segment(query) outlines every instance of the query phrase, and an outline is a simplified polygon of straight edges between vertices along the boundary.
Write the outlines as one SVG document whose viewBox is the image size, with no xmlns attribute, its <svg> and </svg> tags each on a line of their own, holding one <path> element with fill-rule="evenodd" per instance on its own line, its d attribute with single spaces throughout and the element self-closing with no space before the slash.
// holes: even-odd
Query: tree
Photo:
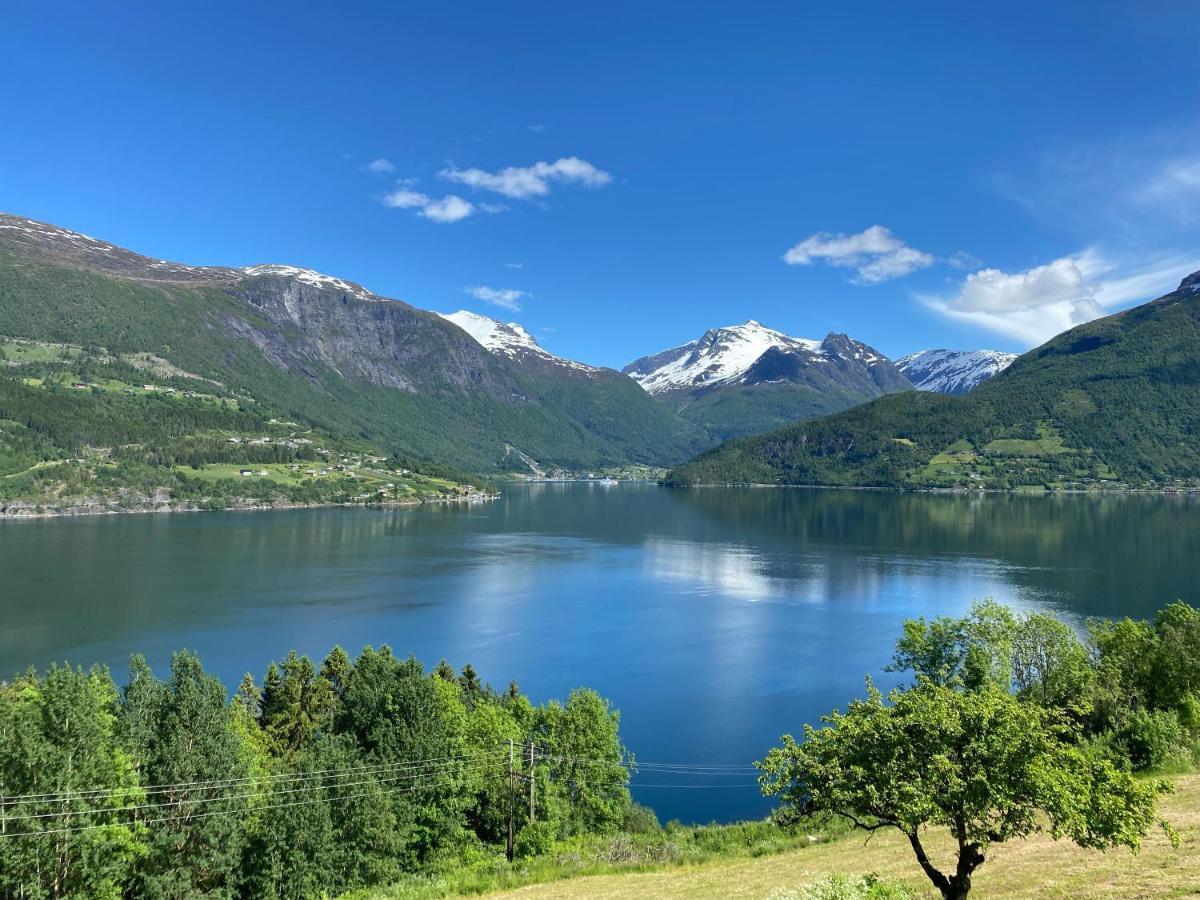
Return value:
<svg viewBox="0 0 1200 900">
<path fill-rule="evenodd" d="M 28 898 L 88 897 L 116 900 L 127 891 L 131 863 L 144 849 L 142 831 L 121 811 L 145 802 L 129 757 L 118 746 L 115 730 L 117 690 L 106 669 L 83 670 L 54 666 L 41 681 L 32 672 L 0 687 L 0 886 L 0 895 L 21 900 Z"/>
<path fill-rule="evenodd" d="M 547 785 L 537 784 L 547 810 L 553 810 L 567 833 L 610 831 L 621 822 L 631 802 L 628 786 L 632 756 L 626 751 L 619 738 L 619 712 L 613 709 L 608 701 L 592 690 L 576 688 L 563 706 L 553 701 L 535 710 L 532 738 L 547 756 Z"/>
<path fill-rule="evenodd" d="M 1019 696 L 1049 709 L 1069 710 L 1075 717 L 1083 715 L 1090 706 L 1094 672 L 1087 649 L 1068 625 L 1048 615 L 1036 613 L 1027 616 L 1018 624 L 1012 643 L 1013 684 Z"/>
<path fill-rule="evenodd" d="M 990 684 L 1007 688 L 1012 677 L 1012 646 L 1019 624 L 1010 609 L 992 600 L 974 603 L 967 617 L 962 618 L 942 617 L 929 621 L 923 618 L 906 620 L 889 671 L 913 671 L 917 678 L 937 684 L 966 687 L 974 689 Z"/>
<path fill-rule="evenodd" d="M 868 698 L 823 718 L 826 726 L 818 729 L 806 724 L 802 743 L 789 735 L 759 763 L 763 793 L 782 797 L 791 815 L 841 815 L 865 831 L 896 827 L 908 838 L 921 869 L 946 900 L 961 900 L 969 895 L 973 873 L 984 863 L 989 845 L 1047 830 L 1056 839 L 1067 837 L 1082 847 L 1102 849 L 1124 845 L 1134 850 L 1155 820 L 1155 797 L 1167 788 L 1161 783 L 1142 783 L 1107 762 L 1089 759 L 1080 749 L 1064 740 L 1066 727 L 1052 713 L 990 685 L 966 692 L 928 681 L 908 690 L 894 690 L 887 699 L 868 681 Z M 948 873 L 934 866 L 922 843 L 922 832 L 933 825 L 948 828 L 957 844 L 956 866 Z"/>
<path fill-rule="evenodd" d="M 272 756 L 284 759 L 311 748 L 318 734 L 332 724 L 336 699 L 331 681 L 318 674 L 310 658 L 291 651 L 280 666 L 271 663 L 264 684 L 261 703 L 261 724 L 271 742 Z"/>
<path fill-rule="evenodd" d="M 242 851 L 247 837 L 245 823 L 254 786 L 243 781 L 252 771 L 252 753 L 236 725 L 235 706 L 228 703 L 223 684 L 205 672 L 197 655 L 182 650 L 172 657 L 171 678 L 160 683 L 139 656 L 134 659 L 120 710 L 128 750 L 142 762 L 142 775 L 146 784 L 166 786 L 151 797 L 157 807 L 142 817 L 150 831 L 149 852 L 136 863 L 137 897 L 172 898 L 204 895 L 219 899 L 237 897 L 240 888 Z M 204 787 L 205 782 L 219 782 L 217 787 Z"/>
</svg>

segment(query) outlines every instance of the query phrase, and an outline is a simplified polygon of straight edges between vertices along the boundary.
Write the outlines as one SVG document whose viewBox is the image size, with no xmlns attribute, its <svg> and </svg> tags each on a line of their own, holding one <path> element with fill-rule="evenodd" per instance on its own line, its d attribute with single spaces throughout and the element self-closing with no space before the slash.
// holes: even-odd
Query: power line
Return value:
<svg viewBox="0 0 1200 900">
<path fill-rule="evenodd" d="M 292 774 L 281 773 L 230 779 L 184 782 L 148 786 L 140 789 L 142 794 L 153 795 L 191 789 L 203 790 L 225 788 L 271 780 L 287 781 L 308 779 L 341 773 L 363 773 L 403 768 L 412 769 L 423 767 L 429 764 L 459 760 L 471 760 L 483 757 L 498 757 L 506 751 L 497 750 L 476 754 L 469 754 L 410 761 L 343 768 L 333 768 Z M 0 796 L 0 807 L 29 803 L 67 802 L 73 800 L 102 799 L 139 790 L 138 785 L 122 788 L 98 788 L 46 793 Z"/>
<path fill-rule="evenodd" d="M 183 816 L 176 816 L 130 822 L 98 823 L 37 831 L 9 833 L 0 836 L 13 838 L 46 836 L 73 833 L 101 828 L 126 827 L 188 821 L 222 815 L 249 815 L 265 811 L 322 802 L 334 802 L 376 796 L 376 792 L 362 792 L 362 793 L 338 797 L 322 797 L 257 807 L 243 810 L 215 810 Z M 421 788 L 417 787 L 385 790 L 384 794 L 414 793 Z"/>
<path fill-rule="evenodd" d="M 77 810 L 60 810 L 48 812 L 7 814 L 2 818 L 6 822 L 12 822 L 51 818 L 64 818 L 89 815 L 122 813 L 189 805 L 201 805 L 291 794 L 320 789 L 352 787 L 370 784 L 386 784 L 401 781 L 411 781 L 438 775 L 453 769 L 457 775 L 486 770 L 489 760 L 464 765 L 459 769 L 459 763 L 446 763 L 419 772 L 331 785 L 318 781 L 286 789 L 273 789 L 216 797 L 199 797 L 120 807 L 105 807 Z"/>
</svg>

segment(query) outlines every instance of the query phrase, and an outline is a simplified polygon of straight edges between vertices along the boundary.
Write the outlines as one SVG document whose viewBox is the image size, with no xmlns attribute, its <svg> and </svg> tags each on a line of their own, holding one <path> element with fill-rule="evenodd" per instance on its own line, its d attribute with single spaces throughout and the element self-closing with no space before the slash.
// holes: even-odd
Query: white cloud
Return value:
<svg viewBox="0 0 1200 900">
<path fill-rule="evenodd" d="M 524 265 L 523 262 L 506 262 L 504 267 L 515 269 L 522 269 Z"/>
<path fill-rule="evenodd" d="M 824 262 L 830 265 L 854 269 L 857 273 L 852 280 L 859 284 L 877 284 L 928 267 L 935 262 L 932 255 L 908 246 L 887 228 L 879 225 L 874 225 L 861 232 L 853 234 L 819 232 L 797 243 L 784 254 L 783 259 L 789 265 L 810 265 L 816 262 Z"/>
<path fill-rule="evenodd" d="M 543 133 L 546 129 L 547 125 L 540 123 L 532 124 L 527 126 L 529 131 L 535 133 Z"/>
<path fill-rule="evenodd" d="M 377 158 L 365 166 L 366 171 L 377 174 L 388 174 L 395 171 L 395 166 L 391 161 L 385 158 Z"/>
<path fill-rule="evenodd" d="M 432 200 L 424 206 L 419 215 L 439 223 L 449 223 L 456 222 L 473 214 L 474 208 L 471 203 L 455 195 L 449 195 L 439 200 Z"/>
<path fill-rule="evenodd" d="M 384 196 L 383 202 L 385 206 L 396 208 L 409 208 L 422 207 L 431 201 L 428 195 L 406 188 L 402 188 Z"/>
<path fill-rule="evenodd" d="M 918 299 L 927 306 L 957 321 L 973 324 L 1034 346 L 1067 329 L 1107 314 L 1120 304 L 1151 299 L 1173 289 L 1181 278 L 1200 264 L 1195 256 L 1167 256 L 1138 269 L 1126 270 L 1091 248 L 1073 256 L 1066 256 L 1043 265 L 1012 273 L 993 268 L 982 269 L 967 276 L 953 297 L 918 295 Z"/>
<path fill-rule="evenodd" d="M 407 187 L 402 187 L 384 196 L 383 205 L 395 208 L 416 209 L 418 215 L 438 223 L 453 223 L 472 215 L 475 211 L 474 204 L 456 195 L 448 195 L 439 199 L 430 196 Z"/>
<path fill-rule="evenodd" d="M 514 289 L 498 289 L 485 286 L 471 286 L 464 289 L 467 294 L 477 299 L 513 312 L 519 312 L 522 308 L 519 301 L 523 298 L 531 295 L 526 291 Z"/>
<path fill-rule="evenodd" d="M 508 167 L 492 173 L 478 168 L 458 169 L 452 166 L 439 171 L 440 177 L 453 182 L 463 184 L 475 189 L 493 192 L 515 199 L 525 199 L 544 196 L 549 193 L 551 183 L 576 183 L 589 187 L 599 187 L 609 183 L 613 179 L 610 174 L 577 157 L 559 158 L 553 163 L 541 161 L 526 167 Z"/>
</svg>

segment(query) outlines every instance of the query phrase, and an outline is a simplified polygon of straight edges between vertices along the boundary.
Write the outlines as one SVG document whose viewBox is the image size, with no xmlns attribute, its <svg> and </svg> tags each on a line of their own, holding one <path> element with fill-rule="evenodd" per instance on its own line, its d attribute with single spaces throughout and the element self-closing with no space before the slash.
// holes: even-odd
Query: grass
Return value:
<svg viewBox="0 0 1200 900">
<path fill-rule="evenodd" d="M 11 364 L 16 365 L 38 362 L 57 362 L 78 355 L 78 349 L 65 345 L 4 339 L 0 339 L 0 358 Z"/>
<path fill-rule="evenodd" d="M 1012 438 L 992 440 L 983 449 L 993 454 L 1006 456 L 1029 457 L 1052 456 L 1063 452 L 1067 449 L 1060 434 L 1045 423 L 1038 423 L 1038 439 L 1018 439 Z"/>
<path fill-rule="evenodd" d="M 330 465 L 325 462 L 301 462 L 296 464 L 276 463 L 207 464 L 197 468 L 178 465 L 174 467 L 177 473 L 211 483 L 226 480 L 243 480 L 249 485 L 266 481 L 278 484 L 296 486 L 315 481 L 343 480 L 349 490 L 375 491 L 390 483 L 395 489 L 389 491 L 387 496 L 402 499 L 409 496 L 425 495 L 431 491 L 451 493 L 457 489 L 457 484 L 445 479 L 419 475 L 398 476 L 382 469 L 355 467 L 349 472 L 332 470 L 322 475 L 320 471 Z M 241 475 L 243 469 L 254 473 L 249 476 Z M 314 469 L 318 474 L 312 477 L 306 473 Z"/>
<path fill-rule="evenodd" d="M 809 843 L 804 836 L 774 845 L 744 845 L 692 862 L 685 854 L 673 860 L 624 866 L 599 861 L 588 864 L 569 853 L 516 864 L 512 869 L 492 867 L 490 882 L 478 867 L 354 895 L 352 900 L 395 900 L 483 894 L 512 900 L 533 898 L 627 900 L 646 898 L 765 898 L 817 882 L 831 875 L 878 875 L 888 881 L 909 886 L 930 899 L 937 897 L 918 867 L 906 839 L 897 832 L 878 832 L 868 841 L 861 832 Z M 1083 850 L 1065 840 L 1056 842 L 1044 835 L 994 846 L 974 878 L 974 895 L 983 898 L 1157 898 L 1200 896 L 1200 774 L 1172 777 L 1177 791 L 1161 800 L 1160 814 L 1180 832 L 1181 844 L 1175 849 L 1160 830 L 1152 831 L 1136 856 L 1127 850 L 1102 852 Z M 952 858 L 952 841 L 947 833 L 930 833 L 924 842 L 936 864 L 946 867 Z"/>
</svg>

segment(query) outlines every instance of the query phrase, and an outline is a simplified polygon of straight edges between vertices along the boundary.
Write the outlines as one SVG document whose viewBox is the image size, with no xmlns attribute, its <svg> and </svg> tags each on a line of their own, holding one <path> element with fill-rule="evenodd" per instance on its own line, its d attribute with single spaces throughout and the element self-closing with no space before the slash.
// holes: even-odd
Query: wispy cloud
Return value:
<svg viewBox="0 0 1200 900">
<path fill-rule="evenodd" d="M 377 158 L 365 166 L 366 171 L 376 174 L 389 174 L 395 172 L 395 165 L 389 160 L 385 158 Z"/>
<path fill-rule="evenodd" d="M 1146 177 L 1136 183 L 1125 193 L 1125 197 L 1131 205 L 1160 215 L 1165 214 L 1182 224 L 1193 224 L 1200 220 L 1200 155 L 1166 159 Z"/>
<path fill-rule="evenodd" d="M 441 198 L 435 198 L 405 186 L 384 196 L 383 201 L 384 205 L 392 208 L 415 209 L 418 215 L 438 223 L 451 223 L 459 221 L 472 215 L 476 210 L 472 203 L 456 195 L 447 195 Z"/>
<path fill-rule="evenodd" d="M 522 269 L 525 263 L 521 262 L 506 262 L 504 267 L 515 269 Z"/>
<path fill-rule="evenodd" d="M 1089 142 L 1049 145 L 1014 159 L 1009 166 L 992 175 L 991 183 L 998 193 L 1021 206 L 1039 222 L 1092 243 L 1102 233 L 1107 240 L 1144 247 L 1175 245 L 1182 239 L 1179 230 L 1200 226 L 1200 154 L 1195 150 L 1200 133 L 1194 124 L 1176 125 L 1128 137 Z"/>
<path fill-rule="evenodd" d="M 797 243 L 784 254 L 783 259 L 788 265 L 808 265 L 819 262 L 855 270 L 854 283 L 870 285 L 901 277 L 934 264 L 934 256 L 909 246 L 884 226 L 874 225 L 861 232 L 854 234 L 819 232 Z"/>
<path fill-rule="evenodd" d="M 542 133 L 546 130 L 547 126 L 541 123 L 527 125 L 527 129 L 531 132 L 536 133 Z"/>
<path fill-rule="evenodd" d="M 1151 299 L 1173 289 L 1181 278 L 1200 265 L 1200 255 L 1166 255 L 1140 267 L 1122 266 L 1092 248 L 1074 255 L 1062 257 L 1046 264 L 1011 273 L 989 267 L 967 275 L 952 296 L 917 295 L 920 302 L 953 320 L 972 324 L 1034 346 L 1067 329 L 1105 315 L 1124 304 Z"/>
<path fill-rule="evenodd" d="M 522 308 L 520 300 L 531 295 L 526 291 L 506 288 L 500 289 L 483 286 L 469 286 L 464 289 L 467 294 L 477 299 L 513 312 L 519 312 Z"/>
<path fill-rule="evenodd" d="M 475 189 L 497 193 L 513 199 L 529 199 L 545 196 L 550 192 L 552 183 L 574 183 L 589 187 L 598 187 L 611 183 L 612 175 L 577 157 L 567 157 L 551 162 L 541 161 L 525 167 L 508 167 L 492 172 L 477 168 L 459 169 L 451 165 L 438 172 L 440 177 Z"/>
</svg>

